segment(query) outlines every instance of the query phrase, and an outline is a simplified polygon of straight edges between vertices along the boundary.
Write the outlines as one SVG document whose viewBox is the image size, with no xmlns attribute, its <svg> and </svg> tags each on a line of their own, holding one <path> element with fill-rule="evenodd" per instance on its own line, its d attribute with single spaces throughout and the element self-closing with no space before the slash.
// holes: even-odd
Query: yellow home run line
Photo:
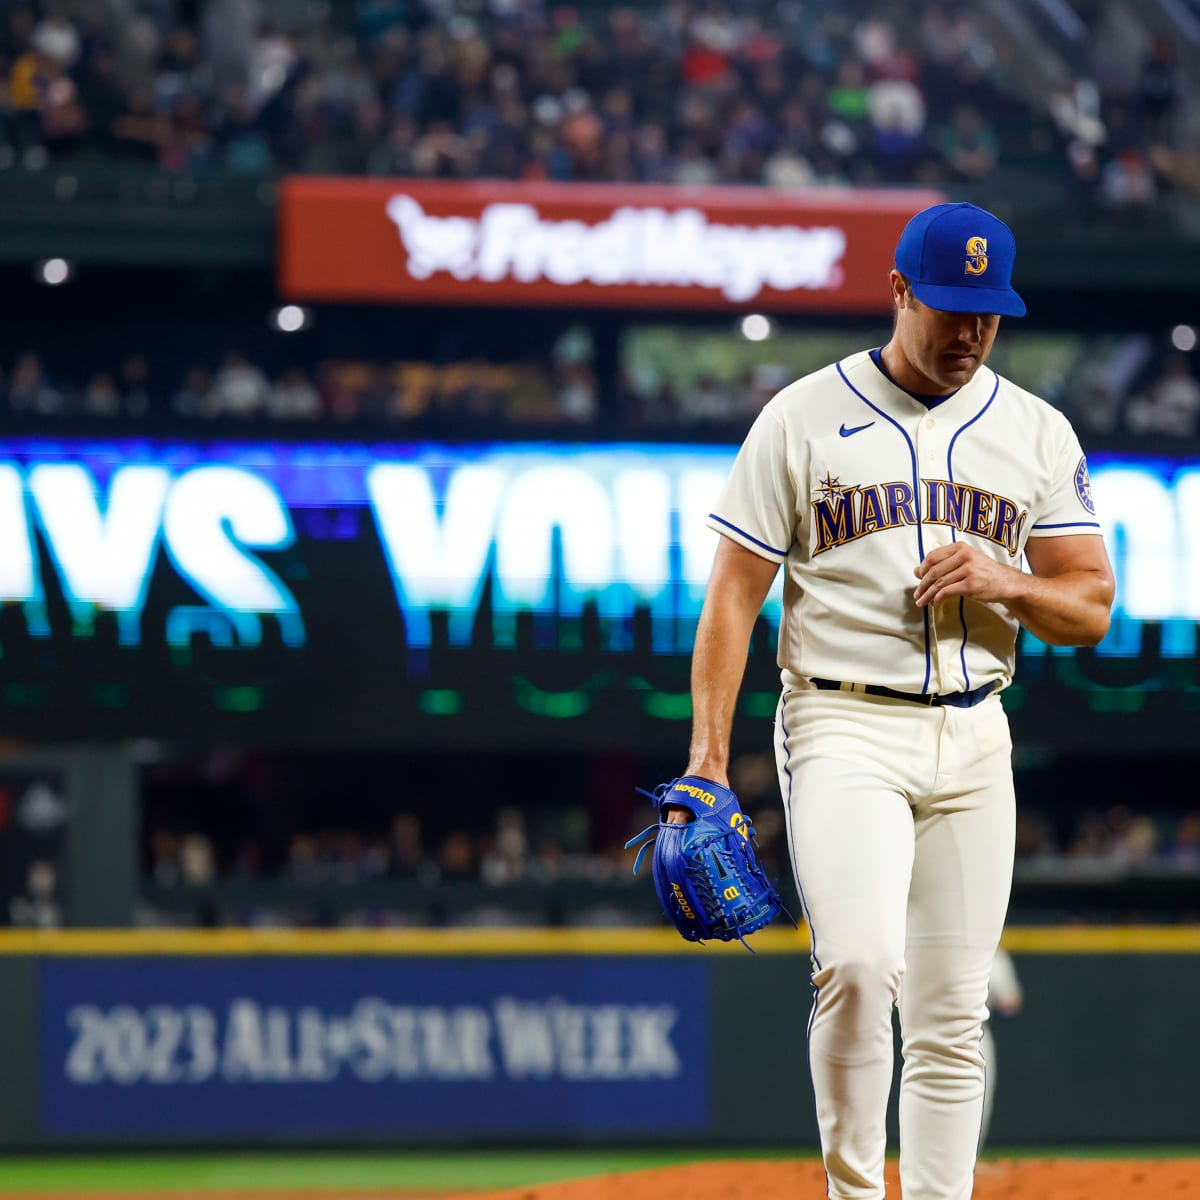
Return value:
<svg viewBox="0 0 1200 1200">
<path fill-rule="evenodd" d="M 672 930 L 526 929 L 397 929 L 263 930 L 233 928 L 213 930 L 144 929 L 134 930 L 0 930 L 0 956 L 394 956 L 439 957 L 471 955 L 543 956 L 566 955 L 677 955 L 746 954 L 740 944 L 713 942 L 700 946 L 686 943 Z M 1013 952 L 1024 954 L 1200 954 L 1200 925 L 1186 926 L 1148 926 L 1012 927 L 1005 932 L 1004 945 Z M 756 952 L 768 955 L 807 954 L 809 947 L 806 931 L 766 930 L 751 937 Z"/>
</svg>

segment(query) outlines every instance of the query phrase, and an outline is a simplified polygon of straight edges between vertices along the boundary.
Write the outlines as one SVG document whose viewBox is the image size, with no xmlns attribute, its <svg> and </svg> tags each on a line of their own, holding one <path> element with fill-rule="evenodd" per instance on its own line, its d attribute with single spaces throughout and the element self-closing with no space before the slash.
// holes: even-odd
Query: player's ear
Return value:
<svg viewBox="0 0 1200 1200">
<path fill-rule="evenodd" d="M 912 296 L 908 279 L 898 270 L 893 268 L 890 273 L 889 279 L 894 306 L 896 310 L 908 307 Z"/>
</svg>

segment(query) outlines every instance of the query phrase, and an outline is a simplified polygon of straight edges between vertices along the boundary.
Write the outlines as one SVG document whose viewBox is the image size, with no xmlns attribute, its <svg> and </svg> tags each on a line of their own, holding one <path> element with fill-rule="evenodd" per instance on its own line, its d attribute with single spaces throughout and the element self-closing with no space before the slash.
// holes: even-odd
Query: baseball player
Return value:
<svg viewBox="0 0 1200 1200">
<path fill-rule="evenodd" d="M 1012 681 L 1018 624 L 1052 645 L 1095 645 L 1108 628 L 1114 586 L 1078 440 L 1062 414 L 985 366 L 1002 316 L 1022 316 L 1026 306 L 1010 284 L 1016 243 L 1004 222 L 972 204 L 943 204 L 918 213 L 902 232 L 889 278 L 896 322 L 888 345 L 852 355 L 788 386 L 767 403 L 749 432 L 709 520 L 720 534 L 692 660 L 693 729 L 688 773 L 726 784 L 731 726 L 752 628 L 779 565 L 786 569 L 778 655 L 782 679 L 775 743 L 792 867 L 812 941 L 814 1002 L 809 1027 L 810 1064 L 830 1198 L 874 1200 L 884 1196 L 885 1116 L 893 1062 L 891 1012 L 899 997 L 904 1062 L 900 1094 L 901 1178 L 905 1200 L 963 1200 L 971 1194 L 984 1091 L 980 1038 L 991 966 L 1010 894 L 1015 826 L 1010 735 L 998 693 Z"/>
</svg>

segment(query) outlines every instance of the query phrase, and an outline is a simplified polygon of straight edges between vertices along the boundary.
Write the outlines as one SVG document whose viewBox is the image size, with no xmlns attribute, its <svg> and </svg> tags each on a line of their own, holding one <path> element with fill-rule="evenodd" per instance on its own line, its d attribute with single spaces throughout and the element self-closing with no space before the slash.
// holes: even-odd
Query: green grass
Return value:
<svg viewBox="0 0 1200 1200">
<path fill-rule="evenodd" d="M 248 1153 L 168 1155 L 65 1155 L 54 1158 L 0 1157 L 0 1194 L 16 1189 L 78 1192 L 112 1190 L 332 1189 L 505 1188 L 685 1163 L 707 1158 L 765 1158 L 789 1156 L 787 1152 L 598 1150 L 594 1151 L 454 1153 L 418 1152 L 390 1154 L 252 1154 Z"/>
<path fill-rule="evenodd" d="M 91 1191 L 229 1190 L 440 1189 L 508 1188 L 713 1159 L 766 1159 L 816 1157 L 811 1150 L 722 1148 L 710 1150 L 633 1150 L 353 1153 L 314 1153 L 62 1154 L 52 1157 L 0 1157 L 0 1195 L 15 1190 L 84 1193 Z M 1200 1146 L 1058 1147 L 1017 1148 L 1002 1146 L 986 1151 L 986 1159 L 1021 1157 L 1136 1158 L 1156 1159 L 1200 1157 Z"/>
</svg>

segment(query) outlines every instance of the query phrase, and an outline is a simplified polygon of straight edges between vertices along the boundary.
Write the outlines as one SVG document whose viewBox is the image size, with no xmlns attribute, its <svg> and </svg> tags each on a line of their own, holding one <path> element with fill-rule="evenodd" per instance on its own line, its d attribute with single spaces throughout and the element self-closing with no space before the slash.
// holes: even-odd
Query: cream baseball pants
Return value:
<svg viewBox="0 0 1200 1200">
<path fill-rule="evenodd" d="M 885 1118 L 893 1067 L 892 1009 L 899 1004 L 903 1061 L 899 1103 L 901 1180 L 904 1200 L 966 1200 L 971 1194 L 984 1097 L 984 1065 L 980 1047 L 991 963 L 1000 937 L 1010 894 L 1015 836 L 1015 812 L 1008 721 L 996 694 L 972 708 L 929 707 L 902 700 L 807 688 L 784 691 L 777 715 L 775 743 L 792 866 L 812 940 L 814 1003 L 809 1026 L 809 1057 L 830 1200 L 880 1200 L 884 1196 Z"/>
</svg>

